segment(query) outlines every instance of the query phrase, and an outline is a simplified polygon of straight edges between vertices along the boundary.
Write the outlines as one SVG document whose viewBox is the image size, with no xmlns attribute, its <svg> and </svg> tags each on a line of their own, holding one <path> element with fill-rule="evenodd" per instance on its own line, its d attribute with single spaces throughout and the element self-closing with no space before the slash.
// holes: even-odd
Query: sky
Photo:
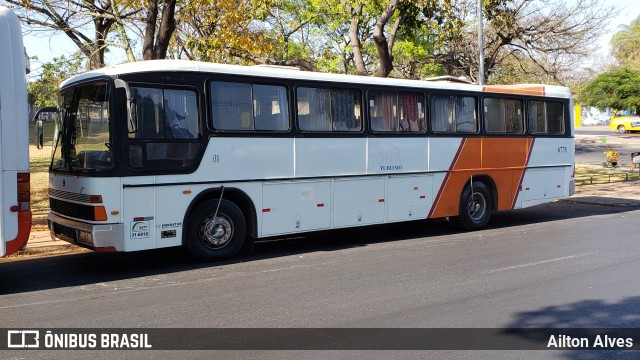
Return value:
<svg viewBox="0 0 640 360">
<path fill-rule="evenodd" d="M 50 62 L 54 58 L 63 55 L 69 57 L 77 49 L 70 39 L 63 35 L 51 36 L 51 32 L 41 33 L 25 33 L 24 42 L 29 56 L 37 56 L 39 60 L 32 60 L 31 66 L 32 70 L 32 78 L 38 74 L 38 70 L 42 63 Z M 619 30 L 619 25 L 627 25 L 633 20 L 640 16 L 640 1 L 636 0 L 603 0 L 604 5 L 612 6 L 620 10 L 619 15 L 613 19 L 607 28 L 607 34 L 601 38 L 600 45 L 600 53 L 604 56 L 609 54 L 610 47 L 609 42 L 614 33 Z M 107 63 L 117 63 L 125 61 L 126 57 L 123 51 L 115 49 L 110 52 L 107 56 Z"/>
</svg>

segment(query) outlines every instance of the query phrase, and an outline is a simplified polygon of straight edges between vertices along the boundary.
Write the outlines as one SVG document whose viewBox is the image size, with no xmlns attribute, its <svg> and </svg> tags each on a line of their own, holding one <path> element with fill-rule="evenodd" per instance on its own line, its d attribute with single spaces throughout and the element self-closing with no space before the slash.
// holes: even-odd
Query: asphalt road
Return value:
<svg viewBox="0 0 640 360">
<path fill-rule="evenodd" d="M 236 327 L 263 328 L 335 327 L 356 328 L 415 328 L 597 327 L 640 327 L 640 276 L 640 248 L 638 244 L 638 208 L 599 206 L 562 202 L 497 214 L 488 230 L 462 233 L 446 222 L 431 221 L 319 233 L 308 237 L 257 244 L 257 255 L 215 264 L 195 263 L 175 249 L 121 254 L 84 253 L 0 263 L 0 317 L 3 328 L 171 327 L 218 328 Z M 618 353 L 549 351 L 501 352 L 402 352 L 331 351 L 245 352 L 216 352 L 217 358 L 462 358 L 547 358 L 576 359 L 599 358 L 606 354 L 616 358 L 634 358 L 634 352 Z M 88 353 L 72 352 L 70 357 L 114 358 L 122 353 L 100 351 Z M 130 358 L 172 358 L 171 352 L 128 352 Z M 70 358 L 67 352 L 30 352 L 28 358 Z M 182 358 L 212 358 L 208 352 L 184 352 Z M 28 353 L 10 352 L 0 358 L 22 358 Z"/>
</svg>

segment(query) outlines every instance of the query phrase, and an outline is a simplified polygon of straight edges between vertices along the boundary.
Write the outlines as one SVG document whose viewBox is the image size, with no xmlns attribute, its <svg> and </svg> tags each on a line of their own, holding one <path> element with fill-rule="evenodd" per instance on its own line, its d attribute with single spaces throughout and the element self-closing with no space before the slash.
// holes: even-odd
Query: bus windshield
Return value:
<svg viewBox="0 0 640 360">
<path fill-rule="evenodd" d="M 99 82 L 68 88 L 61 91 L 60 106 L 60 120 L 57 124 L 56 129 L 55 146 L 51 166 L 51 170 L 75 172 L 101 171 L 113 168 L 114 162 L 110 147 L 111 142 L 109 127 L 110 122 L 109 101 L 110 88 L 106 82 Z"/>
</svg>

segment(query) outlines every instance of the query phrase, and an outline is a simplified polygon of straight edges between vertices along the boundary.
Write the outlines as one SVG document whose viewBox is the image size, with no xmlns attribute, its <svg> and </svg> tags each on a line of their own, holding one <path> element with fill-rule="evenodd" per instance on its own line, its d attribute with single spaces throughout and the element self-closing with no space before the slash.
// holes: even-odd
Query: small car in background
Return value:
<svg viewBox="0 0 640 360">
<path fill-rule="evenodd" d="M 621 133 L 640 131 L 640 116 L 639 116 L 628 111 L 618 112 L 611 118 L 609 126 L 612 130 L 616 130 Z"/>
</svg>

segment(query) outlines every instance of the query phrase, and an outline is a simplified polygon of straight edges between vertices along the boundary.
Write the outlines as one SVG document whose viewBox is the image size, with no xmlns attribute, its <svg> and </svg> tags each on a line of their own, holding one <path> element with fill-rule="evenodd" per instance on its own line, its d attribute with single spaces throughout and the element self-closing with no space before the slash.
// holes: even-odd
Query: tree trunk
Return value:
<svg viewBox="0 0 640 360">
<path fill-rule="evenodd" d="M 374 76 L 383 77 L 387 77 L 393 69 L 393 61 L 391 49 L 393 44 L 389 43 L 384 33 L 384 28 L 390 20 L 397 7 L 397 0 L 391 0 L 383 12 L 378 19 L 374 28 L 373 37 L 374 43 L 375 43 L 378 56 L 379 67 Z M 394 31 L 396 31 L 398 27 L 394 27 Z M 393 34 L 391 38 L 395 38 L 395 34 Z"/>
<path fill-rule="evenodd" d="M 165 59 L 171 38 L 176 28 L 175 15 L 176 0 L 164 0 L 163 3 L 160 23 L 156 33 L 156 27 L 159 13 L 158 0 L 150 0 L 147 9 L 146 26 L 143 47 L 143 60 L 160 59 Z"/>
</svg>

